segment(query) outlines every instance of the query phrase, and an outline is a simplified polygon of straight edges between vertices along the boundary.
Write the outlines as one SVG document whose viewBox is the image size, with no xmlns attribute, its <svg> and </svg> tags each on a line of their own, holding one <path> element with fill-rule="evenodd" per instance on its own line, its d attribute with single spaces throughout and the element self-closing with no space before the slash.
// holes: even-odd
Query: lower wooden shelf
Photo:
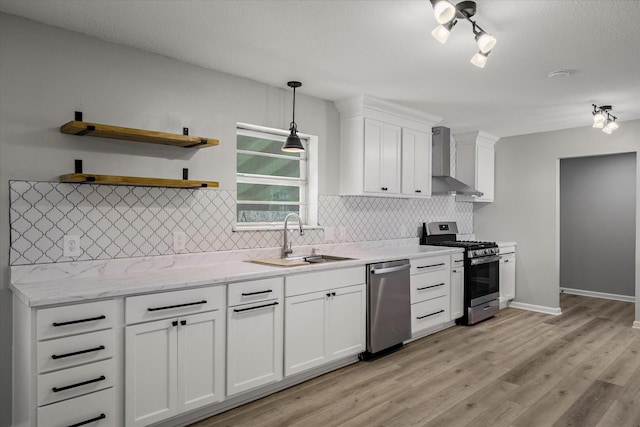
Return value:
<svg viewBox="0 0 640 427">
<path fill-rule="evenodd" d="M 77 173 L 73 173 L 60 176 L 60 182 L 69 183 L 103 184 L 108 185 L 121 185 L 144 186 L 160 187 L 183 188 L 198 188 L 219 187 L 219 182 L 188 180 L 151 178 L 104 175 Z"/>
</svg>

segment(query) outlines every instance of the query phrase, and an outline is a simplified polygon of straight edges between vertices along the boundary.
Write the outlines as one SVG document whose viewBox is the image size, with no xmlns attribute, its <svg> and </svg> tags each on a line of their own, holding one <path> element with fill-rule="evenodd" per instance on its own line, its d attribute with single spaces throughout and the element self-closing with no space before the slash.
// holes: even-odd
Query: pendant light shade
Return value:
<svg viewBox="0 0 640 427">
<path fill-rule="evenodd" d="M 456 11 L 455 7 L 447 0 L 432 0 L 432 3 L 436 20 L 439 24 L 443 24 L 449 22 L 455 17 Z"/>
<path fill-rule="evenodd" d="M 613 120 L 611 118 L 607 119 L 606 124 L 603 128 L 602 131 L 607 134 L 610 134 L 619 127 L 615 120 L 615 117 Z"/>
<path fill-rule="evenodd" d="M 484 68 L 487 62 L 487 57 L 488 53 L 477 52 L 472 58 L 470 62 L 474 65 L 479 68 Z"/>
<path fill-rule="evenodd" d="M 497 41 L 495 37 L 483 31 L 481 31 L 476 34 L 475 39 L 481 53 L 486 53 L 491 51 L 496 44 Z"/>
<path fill-rule="evenodd" d="M 457 22 L 455 19 L 450 22 L 437 26 L 431 33 L 440 43 L 444 44 L 447 40 L 453 27 Z"/>
<path fill-rule="evenodd" d="M 295 89 L 303 84 L 299 82 L 295 81 L 290 81 L 286 84 L 293 89 L 293 116 L 292 121 L 290 124 L 290 134 L 281 148 L 282 151 L 289 152 L 301 152 L 305 150 L 305 149 L 300 139 L 297 134 L 297 125 L 295 122 Z"/>
</svg>

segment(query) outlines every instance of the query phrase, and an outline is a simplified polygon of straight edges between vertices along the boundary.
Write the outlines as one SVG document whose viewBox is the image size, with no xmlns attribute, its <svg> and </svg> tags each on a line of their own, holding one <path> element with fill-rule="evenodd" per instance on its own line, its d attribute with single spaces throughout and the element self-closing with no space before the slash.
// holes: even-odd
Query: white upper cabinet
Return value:
<svg viewBox="0 0 640 427">
<path fill-rule="evenodd" d="M 414 197 L 429 197 L 431 194 L 431 184 L 432 146 L 431 133 L 418 131 L 412 129 L 402 128 L 402 169 L 401 191 L 403 195 Z"/>
<path fill-rule="evenodd" d="M 429 197 L 431 192 L 431 127 L 441 120 L 438 117 L 369 96 L 361 95 L 334 102 L 341 115 L 341 167 L 340 194 L 401 197 Z"/>
<path fill-rule="evenodd" d="M 456 140 L 456 176 L 459 180 L 483 193 L 483 195 L 478 197 L 457 195 L 455 199 L 461 201 L 484 202 L 494 202 L 494 146 L 499 138 L 493 135 L 481 131 L 454 135 Z"/>
</svg>

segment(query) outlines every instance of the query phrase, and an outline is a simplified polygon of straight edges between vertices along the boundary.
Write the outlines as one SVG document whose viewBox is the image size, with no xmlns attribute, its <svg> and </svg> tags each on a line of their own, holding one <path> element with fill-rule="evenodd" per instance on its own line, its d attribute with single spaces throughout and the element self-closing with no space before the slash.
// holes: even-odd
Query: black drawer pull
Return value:
<svg viewBox="0 0 640 427">
<path fill-rule="evenodd" d="M 241 296 L 250 296 L 274 292 L 271 290 L 267 290 L 263 291 L 259 291 L 246 293 L 241 293 Z"/>
<path fill-rule="evenodd" d="M 148 311 L 152 312 L 155 311 L 170 309 L 183 307 L 195 305 L 206 304 L 207 302 L 206 300 L 202 300 L 200 301 L 182 304 L 167 306 L 162 307 L 148 308 Z"/>
<path fill-rule="evenodd" d="M 79 427 L 85 425 L 104 419 L 106 419 L 106 415 L 103 413 L 100 414 L 100 415 L 94 418 L 84 421 L 74 424 L 67 426 L 70 427 Z"/>
<path fill-rule="evenodd" d="M 101 315 L 101 316 L 90 318 L 78 320 L 63 322 L 55 322 L 52 324 L 54 328 L 55 327 L 70 325 L 75 324 L 94 321 L 105 319 L 106 319 L 106 315 Z"/>
<path fill-rule="evenodd" d="M 418 266 L 417 269 L 429 268 L 434 267 L 443 266 L 446 264 L 444 263 L 440 263 L 436 264 L 423 266 Z"/>
<path fill-rule="evenodd" d="M 259 309 L 267 307 L 274 306 L 280 304 L 277 302 L 273 302 L 271 303 L 253 307 L 238 309 L 234 309 L 234 312 L 242 312 Z"/>
<path fill-rule="evenodd" d="M 416 193 L 421 193 L 421 190 L 415 190 Z"/>
<path fill-rule="evenodd" d="M 440 311 L 422 316 L 418 316 L 417 318 L 418 320 L 422 319 L 439 314 L 444 312 L 444 310 L 440 310 Z"/>
<path fill-rule="evenodd" d="M 100 346 L 93 348 L 64 354 L 60 355 L 51 355 L 52 359 L 58 359 L 73 356 L 84 354 L 97 351 L 104 350 L 105 346 L 101 345 Z"/>
<path fill-rule="evenodd" d="M 437 287 L 444 286 L 445 284 L 446 283 L 442 283 L 434 285 L 433 285 L 420 288 L 417 288 L 417 290 L 424 290 Z"/>
<path fill-rule="evenodd" d="M 388 189 L 388 187 L 381 187 L 382 192 L 383 191 L 387 191 Z"/>
<path fill-rule="evenodd" d="M 107 378 L 103 375 L 99 377 L 94 379 L 93 379 L 74 384 L 66 386 L 60 387 L 53 387 L 52 390 L 55 393 L 74 388 L 102 381 L 106 379 Z"/>
</svg>

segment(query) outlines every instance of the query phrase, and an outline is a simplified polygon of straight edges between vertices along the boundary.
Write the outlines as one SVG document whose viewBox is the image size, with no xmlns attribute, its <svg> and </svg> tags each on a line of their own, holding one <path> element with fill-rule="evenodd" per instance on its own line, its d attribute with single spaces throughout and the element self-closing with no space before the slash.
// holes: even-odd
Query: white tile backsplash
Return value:
<svg viewBox="0 0 640 427">
<path fill-rule="evenodd" d="M 186 253 L 197 253 L 245 249 L 278 247 L 281 243 L 283 233 L 279 230 L 234 232 L 236 192 L 216 189 L 187 189 L 75 184 L 48 182 L 10 181 L 11 265 L 22 265 L 165 255 L 173 255 L 173 231 L 186 232 Z M 457 202 L 450 196 L 435 196 L 430 199 L 414 199 L 321 195 L 319 199 L 319 224 L 334 229 L 335 242 L 356 242 L 397 239 L 415 237 L 422 222 L 456 220 L 461 234 L 473 233 L 473 203 Z M 81 255 L 76 258 L 63 257 L 62 242 L 64 234 L 76 234 L 81 236 Z M 304 236 L 293 235 L 293 246 L 325 243 L 325 238 L 323 229 L 309 229 Z"/>
</svg>

